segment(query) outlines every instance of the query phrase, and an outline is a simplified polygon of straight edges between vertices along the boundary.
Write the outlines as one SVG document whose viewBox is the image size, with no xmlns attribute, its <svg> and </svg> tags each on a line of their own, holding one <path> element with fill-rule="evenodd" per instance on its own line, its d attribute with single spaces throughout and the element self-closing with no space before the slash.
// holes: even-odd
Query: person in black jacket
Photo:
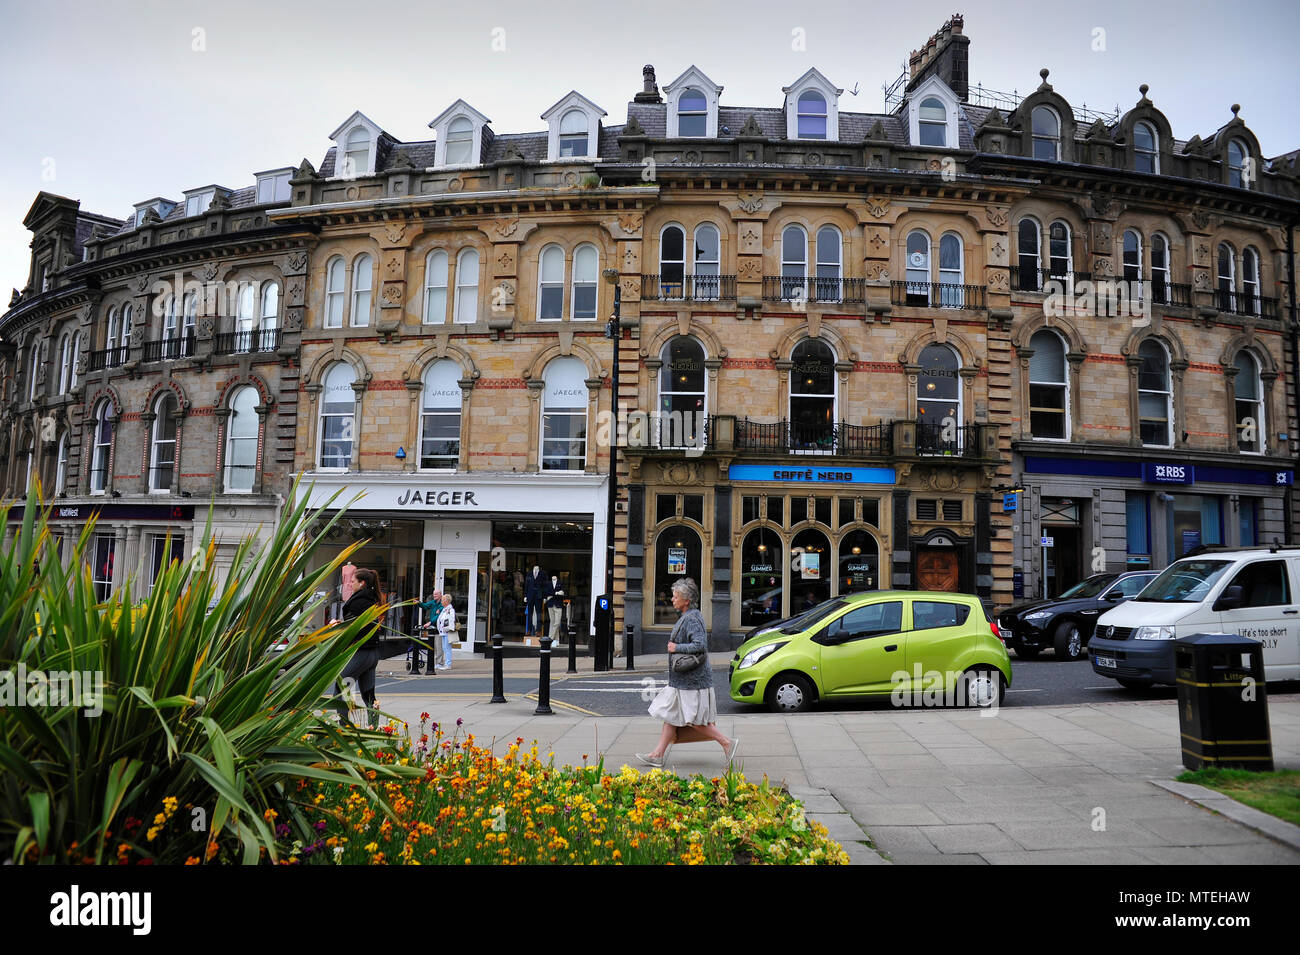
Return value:
<svg viewBox="0 0 1300 955">
<path fill-rule="evenodd" d="M 356 680 L 365 705 L 369 709 L 373 708 L 375 699 L 376 666 L 380 658 L 380 639 L 378 619 L 369 630 L 367 639 L 359 648 L 340 674 L 340 680 L 351 678 Z M 362 568 L 355 572 L 356 589 L 342 607 L 342 621 L 335 619 L 332 623 L 346 623 L 361 615 L 367 610 L 380 602 L 377 574 L 373 570 Z"/>
</svg>

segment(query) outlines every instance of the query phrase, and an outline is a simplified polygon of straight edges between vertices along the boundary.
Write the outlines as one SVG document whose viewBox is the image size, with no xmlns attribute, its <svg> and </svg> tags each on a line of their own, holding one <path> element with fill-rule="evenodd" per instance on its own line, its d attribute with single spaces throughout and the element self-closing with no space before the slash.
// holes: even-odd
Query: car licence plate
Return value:
<svg viewBox="0 0 1300 955">
<path fill-rule="evenodd" d="M 1094 661 L 1097 666 L 1105 668 L 1117 668 L 1117 662 L 1115 658 L 1098 654 L 1094 656 Z"/>
</svg>

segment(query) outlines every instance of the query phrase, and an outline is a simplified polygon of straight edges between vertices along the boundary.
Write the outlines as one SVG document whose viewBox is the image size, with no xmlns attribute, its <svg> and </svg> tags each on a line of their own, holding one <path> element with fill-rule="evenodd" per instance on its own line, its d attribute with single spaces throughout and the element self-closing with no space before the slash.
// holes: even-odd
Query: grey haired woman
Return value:
<svg viewBox="0 0 1300 955">
<path fill-rule="evenodd" d="M 649 708 L 650 715 L 663 720 L 664 724 L 658 745 L 650 753 L 636 754 L 640 761 L 652 767 L 662 767 L 668 746 L 673 743 L 712 740 L 723 746 L 724 768 L 730 767 L 740 741 L 727 738 L 716 728 L 716 699 L 711 668 L 707 658 L 708 640 L 703 617 L 699 609 L 699 588 L 691 578 L 682 578 L 672 585 L 672 604 L 681 616 L 673 628 L 667 648 L 670 655 L 668 685 L 655 697 Z M 684 654 L 703 654 L 703 663 L 684 672 L 673 667 L 673 660 Z"/>
</svg>

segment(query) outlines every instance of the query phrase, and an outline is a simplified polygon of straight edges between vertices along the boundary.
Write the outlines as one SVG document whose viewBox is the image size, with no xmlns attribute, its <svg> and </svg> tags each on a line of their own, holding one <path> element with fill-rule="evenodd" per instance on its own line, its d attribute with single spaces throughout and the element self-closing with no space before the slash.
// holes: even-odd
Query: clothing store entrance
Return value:
<svg viewBox="0 0 1300 955">
<path fill-rule="evenodd" d="M 478 585 L 481 553 L 490 549 L 490 522 L 457 521 L 443 522 L 427 521 L 425 531 L 425 548 L 423 554 L 421 602 L 430 600 L 435 591 L 451 594 L 456 616 L 456 632 L 453 638 L 453 656 L 473 654 L 480 596 Z M 434 610 L 425 618 L 436 623 L 438 611 Z"/>
</svg>

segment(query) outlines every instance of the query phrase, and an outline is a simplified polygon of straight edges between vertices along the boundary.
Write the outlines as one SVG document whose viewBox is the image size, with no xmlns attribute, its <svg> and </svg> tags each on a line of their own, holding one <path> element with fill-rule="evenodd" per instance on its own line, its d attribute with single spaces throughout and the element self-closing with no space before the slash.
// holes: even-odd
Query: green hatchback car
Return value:
<svg viewBox="0 0 1300 955">
<path fill-rule="evenodd" d="M 832 598 L 779 630 L 763 632 L 742 643 L 730 666 L 730 696 L 737 702 L 768 705 L 775 712 L 800 712 L 818 701 L 891 695 L 897 705 L 963 705 L 986 707 L 1000 705 L 1011 678 L 1011 663 L 995 624 L 989 621 L 977 597 L 942 592 L 874 591 Z"/>
</svg>

